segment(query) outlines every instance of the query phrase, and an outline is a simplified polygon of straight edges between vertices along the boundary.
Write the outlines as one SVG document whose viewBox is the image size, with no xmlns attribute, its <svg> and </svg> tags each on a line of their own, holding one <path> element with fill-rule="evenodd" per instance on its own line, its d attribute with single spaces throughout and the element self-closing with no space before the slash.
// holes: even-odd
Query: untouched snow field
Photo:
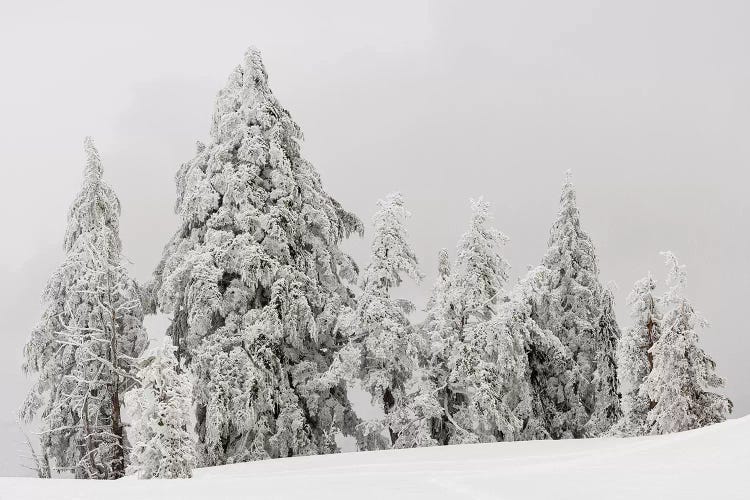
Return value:
<svg viewBox="0 0 750 500">
<path fill-rule="evenodd" d="M 312 499 L 464 499 L 746 499 L 750 498 L 750 415 L 703 429 L 665 436 L 622 439 L 600 439 L 486 444 L 294 458 L 200 469 L 191 480 L 158 480 L 144 481 L 128 478 L 116 481 L 43 480 L 28 478 L 0 478 L 0 500 L 42 499 L 114 500 L 169 499 L 192 500 L 299 498 Z"/>
</svg>

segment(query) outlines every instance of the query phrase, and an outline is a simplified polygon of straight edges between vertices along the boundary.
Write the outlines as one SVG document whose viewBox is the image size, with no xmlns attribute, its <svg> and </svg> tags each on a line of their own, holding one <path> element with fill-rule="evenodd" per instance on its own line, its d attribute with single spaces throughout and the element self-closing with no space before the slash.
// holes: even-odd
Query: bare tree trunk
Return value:
<svg viewBox="0 0 750 500">
<path fill-rule="evenodd" d="M 395 399 L 389 387 L 385 390 L 383 398 L 384 406 L 384 413 L 389 414 L 392 410 L 395 405 Z M 395 431 L 389 426 L 389 433 L 391 441 L 391 445 L 394 445 L 398 439 L 399 433 Z"/>
<path fill-rule="evenodd" d="M 94 446 L 88 412 L 88 393 L 84 400 L 82 416 L 83 418 L 85 437 L 86 455 L 86 459 L 83 463 L 87 464 L 84 472 L 89 480 L 94 478 L 92 473 L 96 468 L 94 461 L 94 454 L 95 448 Z"/>
</svg>

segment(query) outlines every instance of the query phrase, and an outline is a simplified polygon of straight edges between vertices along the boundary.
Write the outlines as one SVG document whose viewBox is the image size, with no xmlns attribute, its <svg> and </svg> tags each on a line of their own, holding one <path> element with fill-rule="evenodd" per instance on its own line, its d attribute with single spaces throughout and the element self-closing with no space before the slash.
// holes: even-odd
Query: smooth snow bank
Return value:
<svg viewBox="0 0 750 500">
<path fill-rule="evenodd" d="M 533 499 L 739 499 L 750 499 L 750 420 L 749 416 L 699 430 L 666 436 L 623 439 L 601 439 L 504 443 L 293 458 L 200 469 L 191 480 L 160 480 L 142 481 L 129 478 L 118 481 L 41 480 L 28 478 L 0 478 L 0 500 L 30 499 L 131 500 L 149 499 L 218 500 L 231 498 L 380 499 L 418 498 Z"/>
</svg>

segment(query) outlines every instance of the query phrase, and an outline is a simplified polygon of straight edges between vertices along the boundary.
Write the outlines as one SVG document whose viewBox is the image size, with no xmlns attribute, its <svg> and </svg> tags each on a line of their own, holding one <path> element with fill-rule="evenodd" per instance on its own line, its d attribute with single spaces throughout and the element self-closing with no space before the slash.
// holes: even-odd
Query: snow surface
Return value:
<svg viewBox="0 0 750 500">
<path fill-rule="evenodd" d="M 135 500 L 146 499 L 215 500 L 231 498 L 380 499 L 418 498 L 529 499 L 729 499 L 750 498 L 750 415 L 705 428 L 667 436 L 484 444 L 292 458 L 200 469 L 191 480 L 141 480 L 126 478 L 118 481 L 46 480 L 26 478 L 0 478 L 0 500 L 43 499 L 79 499 Z"/>
</svg>

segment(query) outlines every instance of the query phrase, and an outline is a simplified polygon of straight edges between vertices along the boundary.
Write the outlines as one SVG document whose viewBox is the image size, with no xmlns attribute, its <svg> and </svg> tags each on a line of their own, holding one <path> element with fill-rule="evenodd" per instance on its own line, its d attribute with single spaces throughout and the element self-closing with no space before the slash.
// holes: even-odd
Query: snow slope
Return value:
<svg viewBox="0 0 750 500">
<path fill-rule="evenodd" d="M 746 499 L 750 497 L 750 420 L 749 416 L 699 430 L 659 437 L 503 443 L 295 458 L 200 469 L 191 480 L 160 480 L 142 481 L 129 478 L 118 481 L 41 480 L 28 478 L 0 478 L 0 500 L 39 499 L 78 499 L 137 500 L 144 499 L 217 500 L 229 498 L 382 499 L 416 498 L 569 499 Z"/>
</svg>

